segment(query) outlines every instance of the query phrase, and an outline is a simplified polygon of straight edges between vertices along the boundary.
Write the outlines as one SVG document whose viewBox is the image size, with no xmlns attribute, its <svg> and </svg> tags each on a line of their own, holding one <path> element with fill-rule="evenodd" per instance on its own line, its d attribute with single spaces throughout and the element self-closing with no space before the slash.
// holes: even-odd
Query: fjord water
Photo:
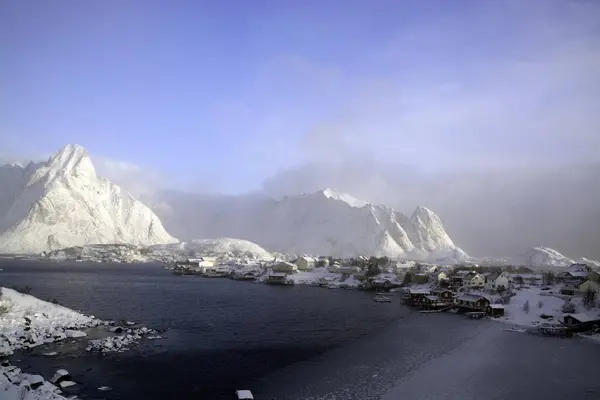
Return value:
<svg viewBox="0 0 600 400">
<path fill-rule="evenodd" d="M 221 279 L 171 275 L 158 265 L 55 263 L 1 260 L 0 286 L 31 286 L 33 295 L 43 299 L 54 298 L 64 305 L 104 319 L 129 319 L 155 329 L 165 330 L 163 340 L 145 341 L 128 352 L 101 356 L 63 347 L 57 359 L 40 356 L 41 350 L 19 355 L 20 365 L 47 376 L 60 367 L 67 368 L 79 383 L 82 397 L 112 399 L 168 399 L 173 398 L 230 399 L 235 389 L 250 388 L 258 399 L 354 399 L 402 398 L 519 399 L 531 398 L 562 399 L 567 394 L 576 398 L 597 398 L 600 393 L 600 384 L 596 378 L 600 346 L 579 339 L 567 340 L 536 337 L 501 331 L 506 325 L 485 321 L 470 321 L 455 315 L 421 314 L 401 305 L 397 298 L 390 305 L 372 302 L 372 294 L 357 291 L 331 290 L 304 286 L 280 287 Z M 98 392 L 95 388 L 106 385 L 114 388 L 112 392 Z"/>
</svg>

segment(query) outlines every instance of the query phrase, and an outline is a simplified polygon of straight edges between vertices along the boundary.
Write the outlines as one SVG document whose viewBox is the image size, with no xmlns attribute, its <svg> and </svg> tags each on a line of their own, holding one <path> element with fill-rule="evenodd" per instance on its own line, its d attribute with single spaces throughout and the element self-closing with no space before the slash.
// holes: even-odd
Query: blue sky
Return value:
<svg viewBox="0 0 600 400">
<path fill-rule="evenodd" d="M 68 143 L 82 144 L 96 157 L 167 175 L 176 185 L 234 193 L 260 188 L 264 180 L 283 171 L 322 162 L 340 168 L 358 157 L 413 165 L 420 169 L 473 168 L 557 159 L 598 161 L 600 97 L 600 5 L 589 1 L 372 0 L 326 1 L 92 1 L 60 0 L 56 1 L 7 1 L 0 4 L 0 156 L 20 158 L 45 156 Z"/>
</svg>

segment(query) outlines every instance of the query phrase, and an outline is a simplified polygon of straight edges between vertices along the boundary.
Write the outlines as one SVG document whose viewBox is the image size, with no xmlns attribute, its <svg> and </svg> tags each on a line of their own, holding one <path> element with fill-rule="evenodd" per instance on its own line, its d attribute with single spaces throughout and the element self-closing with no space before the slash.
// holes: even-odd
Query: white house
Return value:
<svg viewBox="0 0 600 400">
<path fill-rule="evenodd" d="M 485 285 L 485 278 L 481 274 L 473 272 L 464 276 L 463 281 L 463 286 L 470 288 L 483 288 Z"/>
<path fill-rule="evenodd" d="M 299 270 L 304 271 L 308 271 L 314 269 L 316 265 L 317 261 L 315 258 L 306 256 L 302 256 L 297 259 L 296 264 L 297 265 Z"/>
<path fill-rule="evenodd" d="M 298 271 L 298 266 L 289 262 L 281 261 L 269 266 L 269 268 L 271 268 L 273 272 L 278 273 L 294 273 Z"/>
<path fill-rule="evenodd" d="M 448 276 L 446 272 L 442 271 L 437 274 L 437 281 L 439 282 L 444 280 L 448 280 Z"/>
<path fill-rule="evenodd" d="M 504 271 L 499 275 L 495 277 L 491 276 L 487 279 L 485 284 L 486 290 L 498 290 L 498 288 L 502 287 L 507 290 L 513 283 L 513 278 L 508 272 Z"/>
<path fill-rule="evenodd" d="M 334 263 L 334 264 L 329 266 L 328 269 L 329 272 L 336 273 L 352 274 L 357 273 L 361 271 L 359 267 L 357 266 L 347 265 L 343 266 L 338 263 Z"/>
</svg>

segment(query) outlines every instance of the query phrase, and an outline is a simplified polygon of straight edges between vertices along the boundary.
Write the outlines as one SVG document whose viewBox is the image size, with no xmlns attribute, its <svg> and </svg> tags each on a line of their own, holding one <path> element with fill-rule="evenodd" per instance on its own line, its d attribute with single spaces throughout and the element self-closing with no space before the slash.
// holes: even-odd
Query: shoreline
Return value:
<svg viewBox="0 0 600 400">
<path fill-rule="evenodd" d="M 63 306 L 45 301 L 33 296 L 8 288 L 0 287 L 0 359 L 3 359 L 0 365 L 0 400 L 26 398 L 32 400 L 65 400 L 73 397 L 68 388 L 76 387 L 77 383 L 72 381 L 69 372 L 59 368 L 49 380 L 36 373 L 26 373 L 20 368 L 12 364 L 7 358 L 25 351 L 47 345 L 56 345 L 58 351 L 61 343 L 79 346 L 87 339 L 88 343 L 83 351 L 120 352 L 127 350 L 126 346 L 131 345 L 142 339 L 143 336 L 157 334 L 152 330 L 144 327 L 138 328 L 131 327 L 132 323 L 125 322 L 127 327 L 115 327 L 114 321 L 103 321 L 92 316 L 88 316 Z M 57 350 L 41 354 L 50 359 L 58 355 Z M 89 340 L 88 335 L 92 329 L 100 329 L 95 334 L 96 338 Z M 110 334 L 123 333 L 119 336 Z"/>
</svg>

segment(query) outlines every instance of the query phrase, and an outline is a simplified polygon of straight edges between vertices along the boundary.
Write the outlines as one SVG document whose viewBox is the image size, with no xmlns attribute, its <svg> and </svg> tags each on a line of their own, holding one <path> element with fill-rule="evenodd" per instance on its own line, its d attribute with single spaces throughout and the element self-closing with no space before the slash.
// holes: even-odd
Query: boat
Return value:
<svg viewBox="0 0 600 400">
<path fill-rule="evenodd" d="M 235 394 L 237 399 L 240 400 L 254 400 L 254 398 L 250 390 L 236 390 Z"/>
<path fill-rule="evenodd" d="M 572 330 L 565 326 L 559 325 L 546 324 L 542 324 L 537 327 L 537 332 L 543 335 L 549 336 L 562 337 L 573 337 L 573 334 Z"/>
<path fill-rule="evenodd" d="M 487 313 L 483 312 L 467 312 L 465 315 L 470 318 L 473 319 L 481 319 L 485 317 Z"/>
<path fill-rule="evenodd" d="M 388 303 L 392 301 L 391 297 L 379 294 L 374 297 L 374 301 L 382 303 Z"/>
</svg>

